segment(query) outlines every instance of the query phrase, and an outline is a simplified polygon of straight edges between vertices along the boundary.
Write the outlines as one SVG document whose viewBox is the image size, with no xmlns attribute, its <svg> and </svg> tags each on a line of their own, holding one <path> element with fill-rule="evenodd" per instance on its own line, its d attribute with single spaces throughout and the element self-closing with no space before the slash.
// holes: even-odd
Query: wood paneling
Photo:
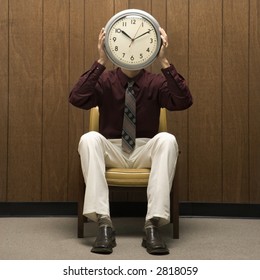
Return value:
<svg viewBox="0 0 260 280">
<path fill-rule="evenodd" d="M 260 4 L 258 0 L 75 0 L 28 0 L 24 6 L 24 0 L 0 0 L 0 68 L 0 201 L 76 201 L 80 178 L 80 165 L 77 150 L 79 138 L 88 128 L 88 112 L 75 108 L 68 103 L 68 96 L 71 88 L 76 82 L 81 74 L 87 70 L 98 57 L 97 43 L 99 31 L 115 13 L 128 8 L 142 9 L 153 14 L 160 24 L 167 32 L 169 38 L 168 59 L 187 80 L 194 98 L 194 105 L 187 111 L 168 113 L 168 129 L 176 136 L 181 152 L 178 163 L 176 182 L 180 189 L 181 201 L 256 203 L 260 203 L 259 167 L 260 163 L 260 99 L 259 95 L 260 89 L 259 75 L 260 69 Z M 129 193 L 125 198 L 144 200 L 144 196 Z M 149 70 L 160 73 L 160 66 L 156 62 Z M 111 196 L 115 200 L 122 198 L 118 193 Z M 110 63 L 107 68 L 111 70 L 114 66 Z"/>
<path fill-rule="evenodd" d="M 180 73 L 188 80 L 188 39 L 189 7 L 189 0 L 175 0 L 173 1 L 167 1 L 167 33 L 169 41 L 169 47 L 167 51 L 169 55 L 169 59 L 175 66 L 179 73 Z M 180 112 L 172 112 L 167 114 L 169 131 L 171 133 L 176 137 L 181 153 L 178 160 L 178 167 L 175 176 L 175 185 L 179 188 L 180 198 L 182 201 L 188 200 L 188 129 L 188 111 L 182 111 Z"/>
<path fill-rule="evenodd" d="M 250 36 L 249 47 L 249 111 L 249 161 L 250 193 L 250 201 L 253 203 L 259 203 L 260 201 L 260 135 L 260 81 L 259 77 L 260 69 L 260 2 L 257 0 L 250 0 L 250 28 L 249 32 Z"/>
<path fill-rule="evenodd" d="M 223 3 L 223 83 L 223 202 L 249 202 L 249 186 L 248 181 L 249 177 L 248 170 L 249 166 L 248 153 L 248 73 L 248 17 L 249 5 L 247 0 L 224 0 Z"/>
<path fill-rule="evenodd" d="M 98 59 L 98 51 L 97 47 L 98 41 L 98 36 L 100 32 L 102 27 L 105 27 L 107 21 L 111 18 L 114 13 L 114 9 L 113 0 L 100 0 L 98 1 L 94 0 L 90 0 L 85 2 L 85 64 L 87 69 L 91 66 L 94 61 Z M 98 18 L 96 15 L 95 10 L 98 9 Z M 108 68 L 112 68 L 112 64 L 109 65 Z"/>
<path fill-rule="evenodd" d="M 222 181 L 221 166 L 221 62 L 222 30 L 222 5 L 221 1 L 215 0 L 210 1 L 204 0 L 191 0 L 189 10 L 190 10 L 189 21 L 189 82 L 194 98 L 194 104 L 189 113 L 189 197 L 190 201 L 212 201 L 217 202 L 221 201 L 221 185 Z"/>
<path fill-rule="evenodd" d="M 114 13 L 115 14 L 123 10 L 128 9 L 128 0 L 115 0 Z"/>
<path fill-rule="evenodd" d="M 0 100 L 1 98 L 0 107 L 0 201 L 5 201 L 7 192 L 7 164 L 8 160 L 7 153 L 7 145 L 8 141 L 7 137 L 8 131 L 8 41 L 8 24 L 6 24 L 8 21 L 8 0 L 0 0 L 0 35 L 0 69 L 1 67 L 0 76 Z"/>
<path fill-rule="evenodd" d="M 134 9 L 140 9 L 150 13 L 151 11 L 151 0 L 141 0 L 143 1 L 135 0 L 129 0 L 129 7 L 127 8 Z"/>
<path fill-rule="evenodd" d="M 63 201 L 67 200 L 68 170 L 68 112 L 69 70 L 68 66 L 69 62 L 69 0 L 44 0 L 44 7 L 43 22 L 44 30 L 44 40 L 43 44 L 44 48 L 43 57 L 43 123 L 43 148 L 42 171 L 42 201 Z"/>
<path fill-rule="evenodd" d="M 69 83 L 71 89 L 75 83 L 80 75 L 84 72 L 84 31 L 85 27 L 84 14 L 84 0 L 77 1 L 70 1 L 70 30 L 69 61 Z M 79 156 L 77 150 L 80 137 L 83 133 L 84 116 L 83 111 L 73 106 L 69 106 L 69 159 L 68 166 L 69 170 L 68 177 L 68 200 L 73 201 L 77 200 L 78 194 L 79 177 L 81 175 L 79 171 L 80 169 L 80 165 Z"/>
<path fill-rule="evenodd" d="M 9 33 L 9 113 L 8 118 L 9 122 L 8 147 L 8 201 L 31 201 L 40 200 L 41 196 L 41 165 L 42 113 L 42 5 L 41 1 L 35 0 L 28 0 L 26 6 L 22 0 L 9 0 L 9 14 L 10 18 Z"/>
<path fill-rule="evenodd" d="M 166 1 L 164 0 L 152 0 L 151 4 L 151 9 L 150 13 L 155 17 L 161 27 L 166 31 L 167 27 L 167 22 L 166 24 L 167 19 L 166 6 Z M 155 73 L 161 73 L 161 66 L 156 60 L 155 63 L 152 64 L 150 68 L 151 71 Z"/>
</svg>

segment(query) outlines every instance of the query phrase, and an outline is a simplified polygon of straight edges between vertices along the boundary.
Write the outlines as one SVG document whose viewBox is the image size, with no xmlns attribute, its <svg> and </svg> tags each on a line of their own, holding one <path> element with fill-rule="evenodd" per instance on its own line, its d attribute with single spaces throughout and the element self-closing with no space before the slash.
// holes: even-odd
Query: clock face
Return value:
<svg viewBox="0 0 260 280">
<path fill-rule="evenodd" d="M 108 56 L 113 63 L 123 68 L 131 70 L 136 70 L 144 68 L 151 64 L 156 58 L 161 46 L 161 40 L 160 36 L 159 25 L 156 20 L 152 18 L 152 16 L 143 11 L 137 10 L 125 10 L 129 12 L 119 13 L 119 16 L 115 15 L 105 28 L 106 32 L 105 41 L 105 48 Z"/>
</svg>

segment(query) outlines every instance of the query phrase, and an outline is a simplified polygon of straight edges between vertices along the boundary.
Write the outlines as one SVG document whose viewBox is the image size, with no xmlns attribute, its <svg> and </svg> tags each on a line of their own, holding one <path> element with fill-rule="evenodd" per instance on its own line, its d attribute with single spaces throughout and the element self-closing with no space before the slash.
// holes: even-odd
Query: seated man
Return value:
<svg viewBox="0 0 260 280">
<path fill-rule="evenodd" d="M 80 155 L 83 174 L 86 186 L 83 214 L 91 220 L 98 222 L 98 234 L 91 251 L 95 253 L 111 253 L 116 245 L 115 232 L 110 216 L 108 189 L 105 174 L 105 167 L 132 168 L 151 168 L 149 183 L 147 189 L 147 213 L 144 226 L 144 237 L 141 245 L 151 254 L 168 254 L 169 250 L 159 234 L 159 227 L 168 223 L 170 218 L 170 193 L 178 155 L 178 146 L 174 136 L 166 132 L 158 133 L 160 111 L 162 107 L 171 111 L 188 109 L 192 104 L 192 96 L 184 79 L 168 61 L 165 54 L 168 44 L 167 33 L 160 27 L 161 37 L 163 43 L 157 58 L 162 66 L 162 74 L 154 74 L 145 70 L 131 71 L 119 68 L 111 71 L 105 71 L 108 58 L 104 50 L 105 33 L 103 28 L 99 34 L 98 43 L 99 58 L 86 73 L 82 75 L 72 90 L 69 99 L 70 103 L 80 108 L 87 110 L 98 105 L 100 114 L 100 132 L 88 132 L 81 137 L 78 150 Z M 130 92 L 135 98 L 135 120 L 136 127 L 135 132 L 136 136 L 130 144 L 122 140 L 124 119 L 126 90 Z"/>
</svg>

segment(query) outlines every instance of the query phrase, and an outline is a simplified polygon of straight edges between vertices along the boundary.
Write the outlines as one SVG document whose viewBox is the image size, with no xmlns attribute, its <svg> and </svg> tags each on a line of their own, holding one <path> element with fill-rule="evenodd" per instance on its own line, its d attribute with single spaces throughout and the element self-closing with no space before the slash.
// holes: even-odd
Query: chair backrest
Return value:
<svg viewBox="0 0 260 280">
<path fill-rule="evenodd" d="M 95 107 L 90 110 L 89 127 L 89 131 L 99 131 L 99 112 L 98 107 Z M 167 117 L 166 110 L 165 108 L 161 108 L 160 113 L 160 119 L 159 128 L 159 132 L 167 132 Z"/>
</svg>

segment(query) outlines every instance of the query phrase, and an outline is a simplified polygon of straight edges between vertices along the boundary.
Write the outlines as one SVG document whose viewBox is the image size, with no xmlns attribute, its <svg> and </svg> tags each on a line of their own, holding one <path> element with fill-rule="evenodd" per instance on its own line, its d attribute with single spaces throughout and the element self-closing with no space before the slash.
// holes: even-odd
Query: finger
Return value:
<svg viewBox="0 0 260 280">
<path fill-rule="evenodd" d="M 166 33 L 163 28 L 160 27 L 159 29 L 161 34 L 161 38 L 163 42 L 163 46 L 167 48 L 168 46 L 168 38 Z"/>
<path fill-rule="evenodd" d="M 104 28 L 102 28 L 99 34 L 99 39 L 101 39 L 104 35 L 105 31 L 104 33 Z"/>
<path fill-rule="evenodd" d="M 162 27 L 159 28 L 161 35 L 164 35 L 162 36 L 167 37 L 167 35 L 165 31 Z"/>
<path fill-rule="evenodd" d="M 168 42 L 165 37 L 161 35 L 162 43 L 162 44 L 166 49 L 168 46 Z"/>
</svg>

